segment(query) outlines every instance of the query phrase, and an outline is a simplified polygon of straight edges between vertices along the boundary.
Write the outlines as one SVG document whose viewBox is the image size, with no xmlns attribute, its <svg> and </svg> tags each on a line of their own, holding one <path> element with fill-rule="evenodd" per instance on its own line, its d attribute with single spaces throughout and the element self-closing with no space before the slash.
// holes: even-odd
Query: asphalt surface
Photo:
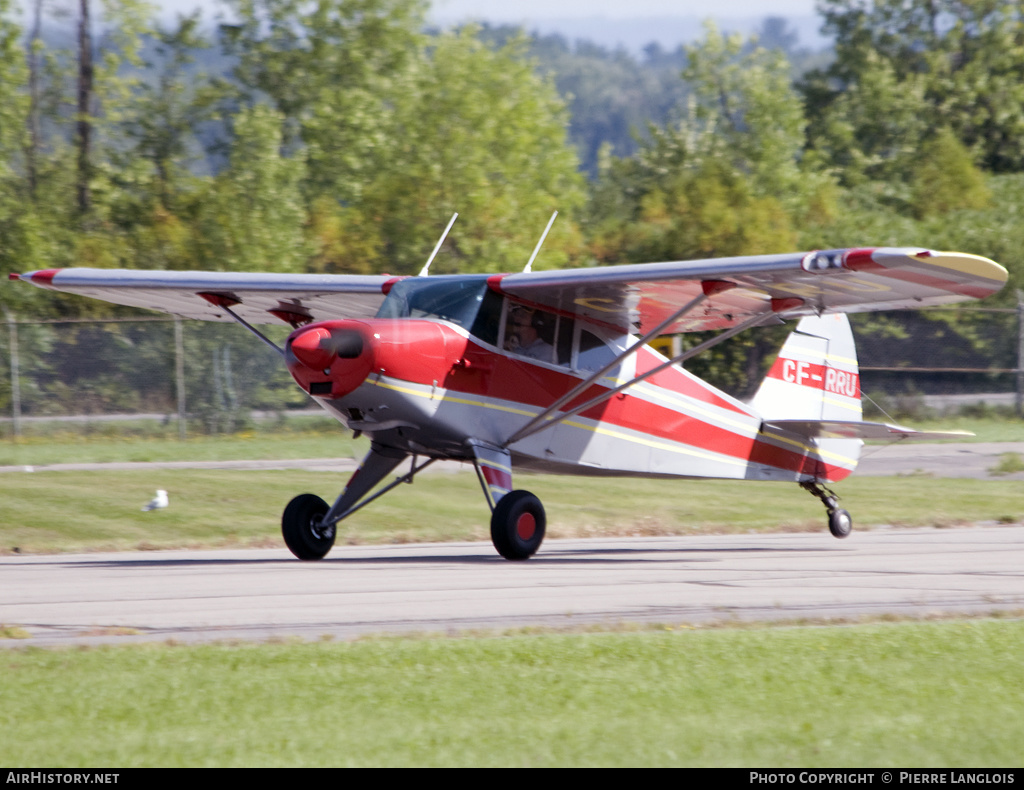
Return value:
<svg viewBox="0 0 1024 790">
<path fill-rule="evenodd" d="M 0 622 L 19 624 L 31 638 L 0 640 L 4 647 L 137 642 L 349 638 L 370 634 L 421 632 L 444 633 L 537 626 L 567 628 L 627 622 L 678 625 L 739 620 L 799 621 L 890 614 L 919 617 L 941 614 L 1024 610 L 1024 525 L 967 529 L 871 530 L 839 542 L 826 533 L 548 541 L 529 562 L 506 562 L 486 543 L 420 544 L 379 547 L 339 547 L 319 563 L 295 561 L 285 549 L 22 556 L 0 557 Z"/>
<path fill-rule="evenodd" d="M 336 547 L 323 562 L 299 562 L 286 550 L 177 551 L 0 557 L 0 625 L 18 625 L 29 639 L 0 639 L 0 647 L 177 641 L 349 638 L 370 634 L 504 629 L 531 626 L 570 628 L 598 623 L 651 622 L 678 625 L 715 621 L 852 619 L 889 614 L 917 617 L 951 613 L 1024 612 L 1024 525 L 970 528 L 856 531 L 842 542 L 822 533 L 548 541 L 531 561 L 518 563 L 501 560 L 489 543 L 416 544 L 379 547 Z M 857 475 L 924 474 L 953 477 L 988 477 L 1005 452 L 1024 454 L 1024 444 L 903 445 L 868 449 Z M 307 459 L 297 461 L 158 464 L 165 467 L 353 469 L 353 460 Z M 136 466 L 63 464 L 37 468 L 47 470 Z M 1019 472 L 999 479 L 1024 479 Z"/>
</svg>

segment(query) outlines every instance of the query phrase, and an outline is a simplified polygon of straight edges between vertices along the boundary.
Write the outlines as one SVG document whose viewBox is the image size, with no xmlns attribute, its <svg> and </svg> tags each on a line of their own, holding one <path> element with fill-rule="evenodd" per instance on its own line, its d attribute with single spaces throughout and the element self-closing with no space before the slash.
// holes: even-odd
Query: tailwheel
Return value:
<svg viewBox="0 0 1024 790">
<path fill-rule="evenodd" d="M 493 544 L 500 555 L 509 560 L 527 560 L 539 549 L 544 537 L 546 525 L 545 511 L 539 499 L 529 491 L 516 490 L 508 493 L 499 500 L 492 513 L 491 526 L 491 535 Z"/>
<path fill-rule="evenodd" d="M 828 514 L 828 524 L 831 534 L 835 537 L 841 539 L 848 537 L 852 531 L 853 523 L 851 514 L 847 511 L 837 507 L 839 497 L 831 490 L 816 481 L 805 481 L 800 483 L 800 486 L 821 500 L 825 506 Z"/>
<path fill-rule="evenodd" d="M 851 533 L 853 524 L 852 518 L 849 512 L 843 509 L 837 509 L 829 512 L 829 530 L 834 537 L 841 539 L 846 537 Z"/>
<path fill-rule="evenodd" d="M 334 525 L 320 526 L 329 509 L 328 504 L 318 496 L 311 494 L 303 494 L 293 498 L 282 514 L 282 532 L 286 545 L 297 558 L 304 560 L 318 560 L 323 558 L 333 546 L 336 532 Z"/>
</svg>

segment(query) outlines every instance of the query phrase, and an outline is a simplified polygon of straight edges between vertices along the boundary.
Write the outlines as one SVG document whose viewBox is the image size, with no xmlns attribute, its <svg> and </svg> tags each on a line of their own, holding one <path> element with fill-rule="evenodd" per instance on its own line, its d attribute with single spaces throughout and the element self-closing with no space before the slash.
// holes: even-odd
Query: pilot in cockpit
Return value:
<svg viewBox="0 0 1024 790">
<path fill-rule="evenodd" d="M 512 310 L 509 338 L 506 344 L 507 349 L 519 355 L 529 358 L 550 363 L 555 363 L 553 346 L 544 339 L 543 335 L 552 329 L 548 325 L 550 319 L 548 315 L 541 311 L 518 307 Z"/>
</svg>

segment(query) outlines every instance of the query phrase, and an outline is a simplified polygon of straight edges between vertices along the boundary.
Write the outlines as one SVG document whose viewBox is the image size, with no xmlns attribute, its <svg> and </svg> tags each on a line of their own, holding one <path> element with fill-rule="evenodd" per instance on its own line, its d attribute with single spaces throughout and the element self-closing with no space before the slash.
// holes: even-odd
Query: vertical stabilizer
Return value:
<svg viewBox="0 0 1024 790">
<path fill-rule="evenodd" d="M 781 419 L 859 421 L 862 415 L 857 357 L 852 333 L 846 314 L 831 314 L 822 317 L 804 317 L 788 338 L 754 398 L 752 404 L 766 421 Z"/>
<path fill-rule="evenodd" d="M 849 422 L 862 420 L 861 395 L 855 344 L 846 314 L 804 317 L 787 339 L 751 403 L 765 422 L 792 420 Z M 815 452 L 828 467 L 837 467 L 852 471 L 859 457 L 862 443 L 859 439 L 818 438 L 812 440 Z"/>
</svg>

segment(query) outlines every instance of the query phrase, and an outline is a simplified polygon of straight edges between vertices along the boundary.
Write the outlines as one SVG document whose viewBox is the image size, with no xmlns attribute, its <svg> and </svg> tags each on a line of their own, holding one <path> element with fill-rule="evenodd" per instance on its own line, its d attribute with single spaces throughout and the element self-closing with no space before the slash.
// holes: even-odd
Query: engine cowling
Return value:
<svg viewBox="0 0 1024 790">
<path fill-rule="evenodd" d="M 353 391 L 360 386 L 374 368 L 374 339 L 369 327 L 361 321 L 344 320 L 319 323 L 300 328 L 291 334 L 286 345 L 286 362 L 295 380 L 312 395 L 338 398 Z"/>
</svg>

